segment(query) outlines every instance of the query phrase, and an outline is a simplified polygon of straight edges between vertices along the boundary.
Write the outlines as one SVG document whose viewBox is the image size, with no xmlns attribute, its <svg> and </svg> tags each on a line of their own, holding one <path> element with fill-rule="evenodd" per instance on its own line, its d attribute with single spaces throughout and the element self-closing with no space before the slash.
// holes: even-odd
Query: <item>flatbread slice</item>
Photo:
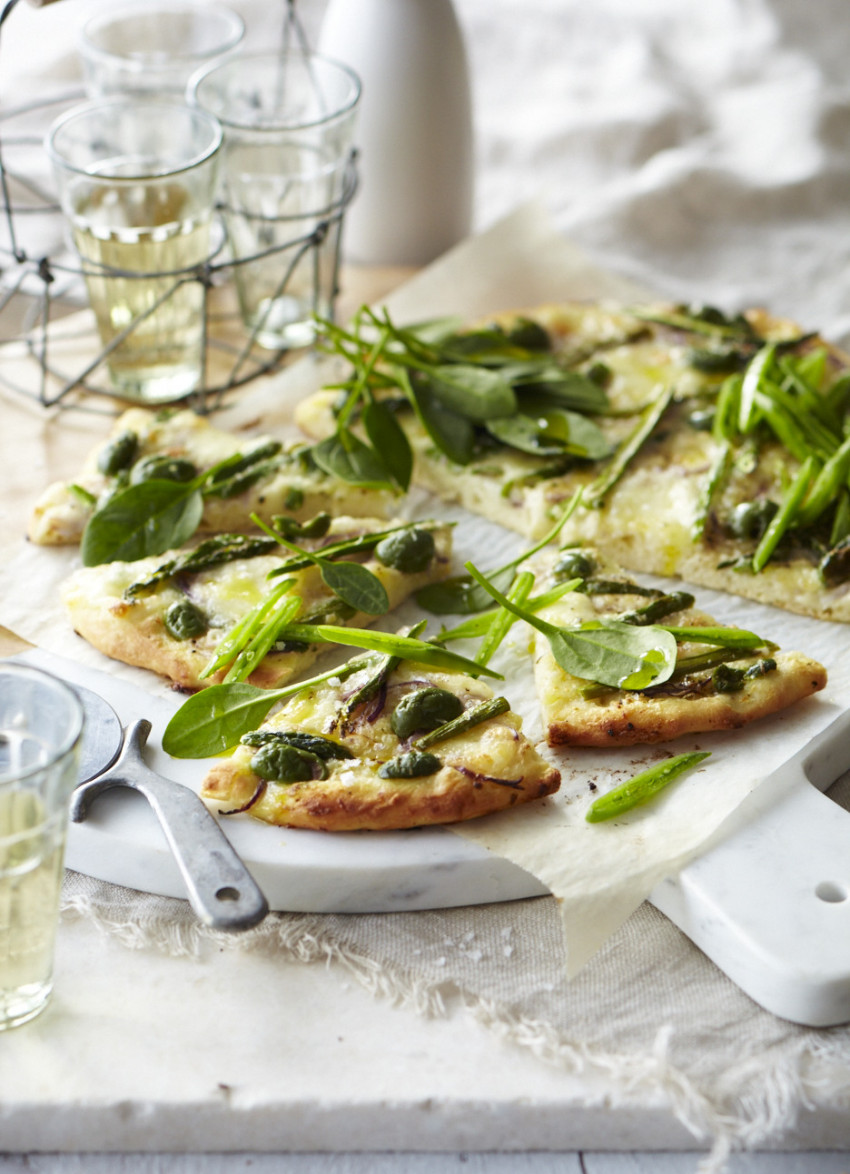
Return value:
<svg viewBox="0 0 850 1174">
<path fill-rule="evenodd" d="M 342 483 L 322 472 L 309 457 L 308 446 L 296 443 L 282 444 L 269 436 L 240 436 L 212 426 L 208 419 L 186 409 L 155 412 L 134 408 L 123 413 L 116 421 L 110 438 L 90 451 L 73 482 L 55 482 L 46 489 L 37 502 L 30 518 L 28 538 L 39 545 L 71 545 L 80 543 L 86 524 L 99 503 L 125 484 L 155 471 L 156 457 L 184 463 L 183 470 L 200 472 L 238 454 L 246 458 L 244 468 L 222 482 L 215 492 L 207 492 L 199 532 L 243 531 L 250 526 L 250 514 L 255 511 L 265 522 L 282 513 L 303 521 L 322 511 L 349 516 L 388 517 L 394 497 L 388 491 Z M 166 471 L 159 466 L 159 475 L 172 476 Z"/>
<path fill-rule="evenodd" d="M 234 560 L 193 574 L 182 571 L 158 581 L 151 590 L 130 591 L 133 584 L 143 584 L 182 552 L 127 563 L 117 562 L 77 569 L 63 586 L 62 599 L 75 631 L 92 645 L 113 659 L 150 670 L 170 679 L 179 688 L 190 691 L 222 681 L 226 667 L 203 679 L 202 673 L 233 626 L 268 595 L 274 583 L 282 579 L 267 579 L 288 554 L 284 552 Z M 382 563 L 374 551 L 358 559 L 383 582 L 392 609 L 424 585 L 447 576 L 451 563 L 451 530 L 447 524 L 418 523 L 433 538 L 433 553 L 422 569 L 405 572 Z M 296 580 L 288 593 L 301 598 L 300 620 L 321 615 L 323 622 L 363 625 L 376 617 L 353 612 L 324 585 L 319 569 L 312 566 L 285 576 Z M 275 646 L 247 679 L 256 686 L 272 688 L 301 674 L 316 658 L 322 648 L 293 642 Z M 408 525 L 397 521 L 340 517 L 333 519 L 323 539 L 300 542 L 303 547 L 318 552 L 331 542 Z M 172 609 L 185 609 L 187 605 L 205 621 L 203 629 L 180 638 L 175 632 Z"/>
<path fill-rule="evenodd" d="M 530 322 L 541 330 L 551 368 L 579 380 L 575 387 L 592 406 L 594 385 L 605 401 L 599 410 L 562 409 L 566 384 L 551 392 L 545 382 L 516 393 L 520 411 L 494 421 L 453 416 L 445 400 L 428 423 L 421 409 L 408 408 L 395 387 L 386 392 L 415 454 L 413 481 L 441 498 L 532 538 L 545 535 L 578 488 L 584 500 L 563 531 L 563 539 L 592 543 L 624 568 L 682 579 L 806 615 L 850 623 L 850 455 L 842 448 L 850 364 L 834 347 L 790 322 L 755 309 L 730 318 L 716 312 L 657 304 L 628 309 L 612 304 L 574 303 L 497 315 L 487 324 L 506 336 Z M 832 457 L 845 464 L 833 470 L 840 486 L 826 508 L 803 527 L 799 513 L 759 573 L 741 573 L 742 564 L 750 564 L 768 523 L 782 504 L 806 456 L 812 454 L 811 484 Z M 297 407 L 296 421 L 311 438 L 327 437 L 336 427 L 332 389 L 308 397 Z M 452 437 L 471 426 L 474 439 L 466 460 L 450 459 L 435 436 Z M 769 347 L 773 348 L 762 385 L 754 379 Z"/>
<path fill-rule="evenodd" d="M 828 676 L 823 665 L 797 651 L 782 652 L 770 645 L 745 653 L 724 651 L 715 645 L 683 640 L 678 643 L 677 671 L 667 682 L 641 690 L 610 689 L 569 674 L 558 664 L 545 637 L 535 631 L 533 649 L 535 683 L 549 745 L 600 746 L 645 744 L 672 741 L 683 736 L 738 728 L 789 707 L 824 688 Z M 581 547 L 581 555 L 593 569 L 582 590 L 565 595 L 556 604 L 539 612 L 540 618 L 567 628 L 602 618 L 622 618 L 651 603 L 653 597 L 591 549 Z M 689 602 L 694 597 L 681 592 L 680 605 L 656 622 L 680 628 L 724 626 Z M 541 583 L 554 582 L 559 558 L 550 554 L 536 564 Z M 687 659 L 712 653 L 715 663 L 685 671 Z M 575 559 L 561 555 L 561 560 L 573 565 Z"/>
<path fill-rule="evenodd" d="M 348 713 L 351 697 L 370 677 L 368 668 L 342 683 L 332 680 L 297 693 L 253 735 L 248 735 L 230 758 L 215 764 L 208 774 L 200 794 L 222 813 L 246 812 L 257 819 L 276 825 L 330 831 L 399 829 L 468 820 L 552 794 L 560 785 L 560 773 L 541 757 L 520 731 L 520 719 L 508 710 L 431 745 L 423 773 L 405 777 L 384 777 L 415 765 L 415 737 L 396 721 L 401 737 L 393 729 L 393 718 L 401 705 L 411 714 L 411 699 L 430 689 L 455 700 L 444 712 L 469 714 L 476 706 L 494 698 L 489 686 L 464 674 L 422 670 L 422 666 L 404 664 L 391 673 L 380 692 Z M 274 756 L 282 744 L 302 739 L 298 744 L 320 750 L 298 781 L 286 782 L 270 776 L 281 773 Z M 304 741 L 305 734 L 318 741 Z"/>
</svg>

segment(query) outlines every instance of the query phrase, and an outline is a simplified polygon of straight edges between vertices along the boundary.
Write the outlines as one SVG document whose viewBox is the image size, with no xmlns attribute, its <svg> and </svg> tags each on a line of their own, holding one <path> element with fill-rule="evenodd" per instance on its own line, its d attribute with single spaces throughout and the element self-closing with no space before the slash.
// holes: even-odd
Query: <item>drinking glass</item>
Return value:
<svg viewBox="0 0 850 1174">
<path fill-rule="evenodd" d="M 330 316 L 335 298 L 342 214 L 352 179 L 352 140 L 360 90 L 359 80 L 346 66 L 306 51 L 288 50 L 278 53 L 239 55 L 196 75 L 189 85 L 189 101 L 219 118 L 224 130 L 223 166 L 224 214 L 234 261 L 234 280 L 243 323 L 254 340 L 267 349 L 282 349 L 309 345 L 315 334 L 314 314 Z"/>
<path fill-rule="evenodd" d="M 53 988 L 53 963 L 70 794 L 77 781 L 79 747 L 84 723 L 83 707 L 76 693 L 68 685 L 38 668 L 0 662 L 0 1031 L 27 1022 L 45 1008 Z"/>
<path fill-rule="evenodd" d="M 47 143 L 59 187 L 60 199 L 82 267 L 114 391 L 123 398 L 147 404 L 183 399 L 202 383 L 205 338 L 203 264 L 209 259 L 221 129 L 216 119 L 199 108 L 161 101 L 104 100 L 75 107 L 52 125 Z"/>
<path fill-rule="evenodd" d="M 154 0 L 150 3 L 127 3 L 96 14 L 85 23 L 80 33 L 79 48 L 87 93 L 92 99 L 117 94 L 183 99 L 189 79 L 197 70 L 231 52 L 240 44 L 245 32 L 244 20 L 232 10 L 216 4 L 199 4 L 178 0 Z"/>
</svg>

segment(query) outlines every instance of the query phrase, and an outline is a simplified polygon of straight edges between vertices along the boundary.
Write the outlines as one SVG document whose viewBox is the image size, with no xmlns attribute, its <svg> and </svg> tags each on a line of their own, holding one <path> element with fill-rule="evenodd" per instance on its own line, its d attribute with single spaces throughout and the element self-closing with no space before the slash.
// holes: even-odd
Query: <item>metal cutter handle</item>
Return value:
<svg viewBox="0 0 850 1174">
<path fill-rule="evenodd" d="M 257 924 L 269 910 L 265 897 L 211 814 L 197 795 L 190 788 L 153 772 L 144 761 L 142 752 L 151 730 L 151 722 L 141 718 L 126 728 L 123 747 L 115 763 L 99 775 L 77 787 L 73 794 L 70 815 L 74 822 L 83 822 L 93 800 L 104 791 L 117 786 L 128 786 L 142 793 L 150 804 L 162 828 L 186 886 L 188 899 L 200 919 L 210 927 L 223 930 L 241 930 Z"/>
</svg>

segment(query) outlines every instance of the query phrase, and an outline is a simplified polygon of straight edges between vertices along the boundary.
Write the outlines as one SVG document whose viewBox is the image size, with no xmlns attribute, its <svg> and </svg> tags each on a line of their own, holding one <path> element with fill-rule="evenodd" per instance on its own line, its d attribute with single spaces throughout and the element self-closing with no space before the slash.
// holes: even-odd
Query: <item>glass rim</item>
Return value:
<svg viewBox="0 0 850 1174">
<path fill-rule="evenodd" d="M 54 164 L 69 172 L 91 178 L 99 178 L 118 185 L 165 178 L 192 170 L 215 156 L 221 147 L 223 139 L 223 130 L 220 119 L 202 107 L 179 102 L 166 102 L 156 99 L 138 100 L 117 97 L 108 99 L 97 99 L 76 105 L 56 119 L 48 130 L 44 143 L 45 149 Z M 213 141 L 208 146 L 177 166 L 164 166 L 160 169 L 136 175 L 108 176 L 98 176 L 88 167 L 77 166 L 64 156 L 55 145 L 56 136 L 69 124 L 90 114 L 111 109 L 126 111 L 142 116 L 147 112 L 159 112 L 168 111 L 202 117 L 213 132 Z"/>
<path fill-rule="evenodd" d="M 17 782 L 24 782 L 51 767 L 71 752 L 83 734 L 85 719 L 85 710 L 83 702 L 79 694 L 70 683 L 63 680 L 49 671 L 38 666 L 8 661 L 0 661 L 0 676 L 10 676 L 38 681 L 49 686 L 65 696 L 70 703 L 71 726 L 59 745 L 51 748 L 47 761 L 33 765 L 24 771 L 6 772 L 0 771 L 0 787 Z"/>
<path fill-rule="evenodd" d="M 295 48 L 283 53 L 264 51 L 238 54 L 200 69 L 190 78 L 187 87 L 187 98 L 193 107 L 211 114 L 219 120 L 223 127 L 260 134 L 272 132 L 299 132 L 331 124 L 347 115 L 358 105 L 362 91 L 362 83 L 356 72 L 348 65 L 336 59 L 316 53 Z M 271 121 L 256 123 L 240 121 L 211 111 L 199 100 L 198 91 L 203 82 L 214 74 L 232 70 L 246 62 L 271 61 L 283 61 L 287 59 L 316 62 L 330 66 L 348 79 L 352 86 L 352 94 L 345 104 L 327 115 L 301 122 Z"/>
<path fill-rule="evenodd" d="M 84 24 L 78 35 L 78 42 L 83 53 L 93 59 L 112 62 L 133 70 L 150 70 L 164 72 L 173 67 L 175 62 L 202 62 L 211 57 L 217 57 L 233 51 L 244 38 L 246 30 L 245 20 L 238 13 L 220 3 L 203 4 L 188 0 L 162 0 L 158 3 L 148 4 L 142 2 L 125 5 L 118 11 L 104 10 L 92 15 Z M 230 30 L 230 34 L 220 48 L 207 52 L 180 52 L 171 54 L 161 62 L 152 61 L 113 51 L 96 44 L 91 38 L 91 32 L 98 27 L 118 24 L 124 17 L 151 16 L 160 13 L 199 14 L 207 18 L 211 15 L 224 18 Z"/>
</svg>

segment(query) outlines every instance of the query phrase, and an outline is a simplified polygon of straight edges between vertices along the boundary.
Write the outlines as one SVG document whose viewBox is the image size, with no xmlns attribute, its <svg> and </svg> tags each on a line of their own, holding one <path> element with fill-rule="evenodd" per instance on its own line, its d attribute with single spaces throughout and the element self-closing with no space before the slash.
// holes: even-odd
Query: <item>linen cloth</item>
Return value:
<svg viewBox="0 0 850 1174">
<path fill-rule="evenodd" d="M 760 302 L 840 341 L 850 338 L 850 86 L 846 77 L 850 28 L 841 0 L 714 0 L 710 5 L 689 0 L 455 0 L 471 63 L 476 124 L 477 174 L 476 227 L 485 227 L 528 197 L 542 198 L 561 230 L 604 266 L 663 294 L 736 308 Z M 812 1098 L 847 1107 L 850 1082 L 850 1028 L 810 1031 L 781 1022 L 755 1006 L 654 909 L 644 905 L 575 979 L 565 980 L 557 911 L 549 898 L 484 908 L 369 916 L 274 915 L 249 934 L 233 939 L 198 928 L 184 902 L 146 897 L 70 874 L 64 894 L 64 917 L 87 916 L 135 948 L 198 953 L 213 939 L 217 948 L 277 950 L 308 963 L 332 960 L 374 991 L 427 1014 L 470 1012 L 511 1047 L 528 1048 L 544 1062 L 608 1075 L 611 1099 L 636 1090 L 665 1097 L 677 1117 L 713 1152 L 706 1166 L 719 1169 L 730 1146 L 781 1145 Z M 78 75 L 70 32 L 90 5 L 65 0 L 42 13 L 21 8 L 4 32 L 0 84 L 3 100 L 74 82 Z M 238 2 L 256 39 L 280 17 L 263 4 Z M 311 34 L 318 26 L 323 4 L 301 0 L 298 7 Z"/>
</svg>

